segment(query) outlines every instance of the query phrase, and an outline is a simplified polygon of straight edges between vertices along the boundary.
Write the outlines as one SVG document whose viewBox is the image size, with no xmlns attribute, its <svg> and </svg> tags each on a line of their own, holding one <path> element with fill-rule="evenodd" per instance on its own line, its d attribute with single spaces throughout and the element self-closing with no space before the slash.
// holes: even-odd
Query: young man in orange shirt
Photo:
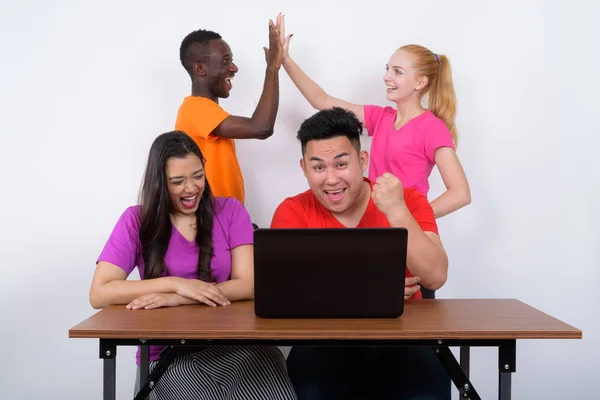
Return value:
<svg viewBox="0 0 600 400">
<path fill-rule="evenodd" d="M 307 192 L 286 199 L 276 210 L 271 224 L 271 228 L 336 228 L 405 227 L 408 231 L 407 269 L 405 298 L 421 299 L 418 282 L 437 291 L 447 279 L 448 259 L 439 237 L 435 217 L 427 198 L 414 189 L 404 189 L 398 178 L 387 172 L 372 182 L 362 176 L 368 165 L 368 153 L 360 149 L 361 123 L 352 112 L 339 108 L 320 111 L 302 123 L 298 133 L 303 155 L 300 164 L 310 188 Z M 383 347 L 379 348 L 357 347 L 293 347 L 287 360 L 289 374 L 299 399 L 326 400 L 351 398 L 357 384 L 368 387 L 369 398 L 386 399 L 450 399 L 450 379 L 430 347 Z"/>
<path fill-rule="evenodd" d="M 183 40 L 180 49 L 180 61 L 192 79 L 192 95 L 185 98 L 178 112 L 175 129 L 185 132 L 199 145 L 206 160 L 205 171 L 214 195 L 220 197 L 236 197 L 243 205 L 245 197 L 243 177 L 236 154 L 234 139 L 266 139 L 272 135 L 279 102 L 279 81 L 278 76 L 283 54 L 277 25 L 269 20 L 269 49 L 264 48 L 266 54 L 267 66 L 262 94 L 254 113 L 251 118 L 230 115 L 218 105 L 219 98 L 228 98 L 232 87 L 232 79 L 238 71 L 238 67 L 234 63 L 231 49 L 218 33 L 206 30 L 198 30 L 191 33 Z"/>
</svg>

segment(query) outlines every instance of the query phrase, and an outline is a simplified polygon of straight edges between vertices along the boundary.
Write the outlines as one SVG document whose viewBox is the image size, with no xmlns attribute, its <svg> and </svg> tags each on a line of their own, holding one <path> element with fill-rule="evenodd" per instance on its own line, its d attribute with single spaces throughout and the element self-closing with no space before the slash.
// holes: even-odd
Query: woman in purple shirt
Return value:
<svg viewBox="0 0 600 400">
<path fill-rule="evenodd" d="M 204 174 L 204 160 L 199 148 L 184 132 L 174 131 L 158 136 L 151 147 L 141 192 L 140 205 L 130 207 L 121 215 L 98 260 L 90 291 L 90 302 L 95 309 L 121 303 L 132 310 L 204 303 L 209 307 L 228 306 L 234 301 L 253 298 L 253 228 L 248 213 L 235 198 L 214 198 Z M 211 346 L 207 348 L 192 350 L 177 356 L 151 392 L 150 399 L 296 399 L 287 374 L 283 354 L 275 347 Z M 160 358 L 161 347 L 150 346 L 150 369 L 155 368 Z M 141 280 L 126 280 L 136 266 Z M 139 366 L 139 350 L 136 360 Z"/>
</svg>

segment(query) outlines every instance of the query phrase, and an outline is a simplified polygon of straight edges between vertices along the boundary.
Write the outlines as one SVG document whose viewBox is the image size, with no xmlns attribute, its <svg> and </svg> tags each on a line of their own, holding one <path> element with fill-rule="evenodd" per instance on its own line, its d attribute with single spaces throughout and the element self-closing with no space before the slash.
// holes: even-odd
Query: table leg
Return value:
<svg viewBox="0 0 600 400">
<path fill-rule="evenodd" d="M 163 374 L 171 364 L 177 355 L 181 353 L 181 349 L 175 346 L 171 346 L 161 351 L 160 360 L 153 370 L 144 381 L 140 380 L 140 389 L 133 400 L 139 400 L 146 399 L 149 394 L 154 388 Z"/>
<path fill-rule="evenodd" d="M 140 388 L 147 382 L 149 374 L 149 346 L 143 344 L 140 348 Z"/>
<path fill-rule="evenodd" d="M 116 346 L 100 338 L 100 358 L 103 359 L 103 400 L 116 400 Z"/>
<path fill-rule="evenodd" d="M 460 349 L 460 365 L 466 377 L 469 378 L 470 374 L 470 347 L 468 346 L 461 346 Z"/>
<path fill-rule="evenodd" d="M 506 372 L 500 371 L 499 376 L 499 400 L 511 400 L 511 372 Z"/>
<path fill-rule="evenodd" d="M 114 358 L 110 359 L 105 357 L 104 362 L 104 367 L 103 390 L 103 400 L 116 400 L 116 362 Z"/>
<path fill-rule="evenodd" d="M 459 391 L 460 398 L 467 400 L 482 400 L 467 376 L 448 347 L 434 347 L 433 349 L 451 379 Z"/>
<path fill-rule="evenodd" d="M 511 380 L 513 371 L 516 372 L 516 341 L 512 340 L 505 345 L 499 346 L 499 387 L 498 400 L 511 400 L 512 383 Z"/>
</svg>

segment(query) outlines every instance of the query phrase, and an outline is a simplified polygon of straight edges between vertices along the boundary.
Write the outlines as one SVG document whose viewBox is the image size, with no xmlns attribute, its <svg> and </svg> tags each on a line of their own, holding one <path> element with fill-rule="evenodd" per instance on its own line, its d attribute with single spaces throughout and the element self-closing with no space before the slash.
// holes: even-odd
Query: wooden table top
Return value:
<svg viewBox="0 0 600 400">
<path fill-rule="evenodd" d="M 69 330 L 69 338 L 136 339 L 293 339 L 308 340 L 337 339 L 342 340 L 489 339 L 582 339 L 581 331 L 520 301 L 512 299 L 438 299 L 434 300 L 412 300 L 406 302 L 404 314 L 400 318 L 384 319 L 265 319 L 254 316 L 254 301 L 235 302 L 231 306 L 214 308 L 202 305 L 184 306 L 151 310 L 128 310 L 123 306 L 109 306 Z"/>
</svg>

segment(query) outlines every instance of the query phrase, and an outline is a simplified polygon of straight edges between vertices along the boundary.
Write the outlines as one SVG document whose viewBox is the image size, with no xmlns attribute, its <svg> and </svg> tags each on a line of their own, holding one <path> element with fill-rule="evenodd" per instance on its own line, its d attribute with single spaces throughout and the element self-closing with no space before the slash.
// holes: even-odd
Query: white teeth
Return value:
<svg viewBox="0 0 600 400">
<path fill-rule="evenodd" d="M 183 200 L 186 201 L 190 201 L 195 199 L 196 197 L 196 195 L 194 195 L 190 197 L 183 197 Z"/>
<path fill-rule="evenodd" d="M 327 191 L 327 193 L 332 194 L 337 194 L 342 192 L 344 190 L 342 189 L 335 191 Z"/>
<path fill-rule="evenodd" d="M 387 86 L 387 89 L 390 90 L 394 90 L 397 88 L 395 87 Z"/>
</svg>

